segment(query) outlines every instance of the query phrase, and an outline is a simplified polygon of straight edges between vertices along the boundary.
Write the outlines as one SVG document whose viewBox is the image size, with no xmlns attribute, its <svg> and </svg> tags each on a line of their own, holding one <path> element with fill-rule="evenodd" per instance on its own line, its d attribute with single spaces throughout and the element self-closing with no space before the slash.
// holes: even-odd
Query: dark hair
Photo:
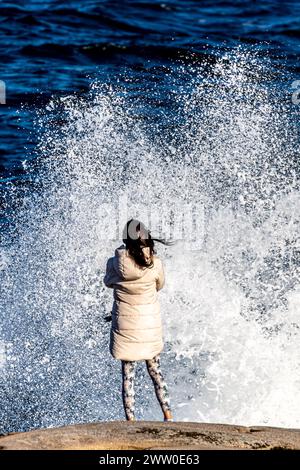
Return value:
<svg viewBox="0 0 300 470">
<path fill-rule="evenodd" d="M 150 232 L 141 221 L 131 218 L 126 224 L 123 231 L 123 241 L 130 255 L 134 260 L 138 266 L 145 267 L 153 267 L 153 255 L 155 254 L 154 243 L 156 241 L 165 245 L 171 245 L 174 243 L 158 238 L 153 238 Z M 142 249 L 146 247 L 150 249 L 150 263 L 146 260 Z"/>
</svg>

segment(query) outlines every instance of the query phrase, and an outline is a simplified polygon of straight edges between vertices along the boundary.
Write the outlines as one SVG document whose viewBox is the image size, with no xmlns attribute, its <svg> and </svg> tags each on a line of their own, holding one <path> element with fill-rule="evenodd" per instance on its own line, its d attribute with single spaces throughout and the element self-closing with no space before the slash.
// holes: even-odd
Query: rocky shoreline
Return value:
<svg viewBox="0 0 300 470">
<path fill-rule="evenodd" d="M 159 450 L 165 449 L 172 450 L 225 450 L 300 450 L 300 430 L 256 426 L 248 427 L 232 425 L 182 422 L 165 423 L 157 422 L 147 422 L 143 421 L 130 423 L 123 421 L 116 421 L 112 422 L 105 422 L 67 426 L 59 428 L 35 430 L 23 433 L 15 433 L 0 437 L 0 450 L 148 450 L 152 449 Z"/>
</svg>

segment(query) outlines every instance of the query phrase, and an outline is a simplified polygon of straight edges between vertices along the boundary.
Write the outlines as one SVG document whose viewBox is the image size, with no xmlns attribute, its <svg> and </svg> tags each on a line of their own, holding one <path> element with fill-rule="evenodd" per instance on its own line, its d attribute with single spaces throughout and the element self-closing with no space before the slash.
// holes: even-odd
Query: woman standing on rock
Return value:
<svg viewBox="0 0 300 470">
<path fill-rule="evenodd" d="M 159 303 L 157 293 L 164 285 L 164 274 L 162 262 L 154 253 L 154 241 L 167 244 L 164 240 L 153 239 L 141 221 L 131 219 L 126 224 L 123 235 L 124 245 L 115 250 L 115 256 L 108 260 L 104 282 L 106 286 L 114 289 L 114 300 L 112 312 L 112 321 L 110 341 L 110 351 L 113 357 L 122 361 L 122 394 L 126 420 L 135 421 L 134 407 L 135 403 L 134 385 L 136 361 L 145 360 L 148 372 L 154 384 L 156 395 L 164 415 L 164 421 L 173 421 L 170 404 L 168 389 L 160 368 L 160 354 L 163 349 L 162 326 Z"/>
</svg>

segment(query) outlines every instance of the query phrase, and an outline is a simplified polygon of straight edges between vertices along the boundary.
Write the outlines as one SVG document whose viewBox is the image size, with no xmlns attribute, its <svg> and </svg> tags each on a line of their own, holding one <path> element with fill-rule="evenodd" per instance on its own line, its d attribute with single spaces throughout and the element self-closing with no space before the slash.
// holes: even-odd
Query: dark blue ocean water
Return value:
<svg viewBox="0 0 300 470">
<path fill-rule="evenodd" d="M 253 47 L 262 57 L 267 56 L 276 66 L 291 70 L 296 73 L 299 69 L 298 63 L 300 40 L 300 5 L 298 1 L 263 0 L 256 2 L 232 1 L 153 0 L 95 1 L 22 0 L 9 2 L 0 1 L 0 52 L 1 56 L 0 79 L 6 83 L 7 104 L 1 105 L 0 152 L 0 169 L 3 176 L 23 175 L 22 160 L 34 158 L 32 154 L 36 141 L 33 119 L 35 110 L 44 106 L 52 96 L 73 93 L 84 94 L 94 78 L 104 82 L 114 82 L 122 73 L 135 82 L 135 93 L 145 93 L 145 88 L 151 91 L 151 83 L 162 81 L 165 73 L 163 67 L 175 68 L 178 63 L 200 63 L 208 59 L 213 61 L 215 56 L 240 45 Z"/>
</svg>

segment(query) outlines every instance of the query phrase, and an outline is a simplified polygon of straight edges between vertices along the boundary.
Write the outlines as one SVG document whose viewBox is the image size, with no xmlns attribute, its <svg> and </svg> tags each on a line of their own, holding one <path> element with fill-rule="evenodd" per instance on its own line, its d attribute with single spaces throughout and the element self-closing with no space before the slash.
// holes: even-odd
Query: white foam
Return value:
<svg viewBox="0 0 300 470">
<path fill-rule="evenodd" d="M 167 284 L 161 295 L 166 347 L 161 361 L 169 384 L 177 419 L 246 424 L 265 424 L 296 427 L 300 425 L 299 396 L 300 386 L 299 327 L 299 271 L 296 257 L 299 246 L 299 193 L 286 161 L 295 149 L 288 105 L 275 100 L 260 77 L 266 72 L 257 58 L 239 53 L 228 62 L 220 60 L 207 77 L 204 70 L 183 70 L 171 79 L 178 85 L 184 72 L 184 84 L 189 75 L 188 86 L 173 96 L 178 105 L 172 126 L 164 128 L 165 138 L 161 138 L 159 124 L 138 118 L 137 105 L 124 93 L 94 85 L 87 100 L 70 97 L 53 101 L 48 108 L 49 120 L 63 116 L 66 123 L 59 129 L 47 125 L 48 114 L 40 118 L 44 132 L 39 149 L 38 170 L 31 171 L 38 189 L 28 191 L 21 211 L 15 210 L 15 221 L 19 236 L 4 239 L 4 256 L 9 262 L 1 263 L 1 324 L 3 340 L 12 342 L 12 349 L 6 372 L 11 380 L 5 382 L 1 399 L 5 430 L 20 430 L 36 426 L 55 426 L 73 422 L 120 419 L 123 415 L 120 393 L 120 365 L 109 356 L 108 347 L 109 325 L 102 320 L 111 307 L 111 293 L 101 284 L 106 261 L 119 241 L 99 238 L 99 224 L 103 227 L 116 214 L 119 198 L 126 194 L 129 206 L 128 216 L 135 215 L 137 201 L 145 218 L 155 205 L 169 207 L 187 203 L 204 204 L 204 230 L 197 246 L 183 241 L 171 248 L 158 247 L 166 265 Z M 147 379 L 143 369 L 137 379 L 137 406 L 139 417 L 157 419 L 160 415 L 153 393 L 150 398 Z M 11 402 L 18 403 L 18 412 L 12 411 Z"/>
</svg>

